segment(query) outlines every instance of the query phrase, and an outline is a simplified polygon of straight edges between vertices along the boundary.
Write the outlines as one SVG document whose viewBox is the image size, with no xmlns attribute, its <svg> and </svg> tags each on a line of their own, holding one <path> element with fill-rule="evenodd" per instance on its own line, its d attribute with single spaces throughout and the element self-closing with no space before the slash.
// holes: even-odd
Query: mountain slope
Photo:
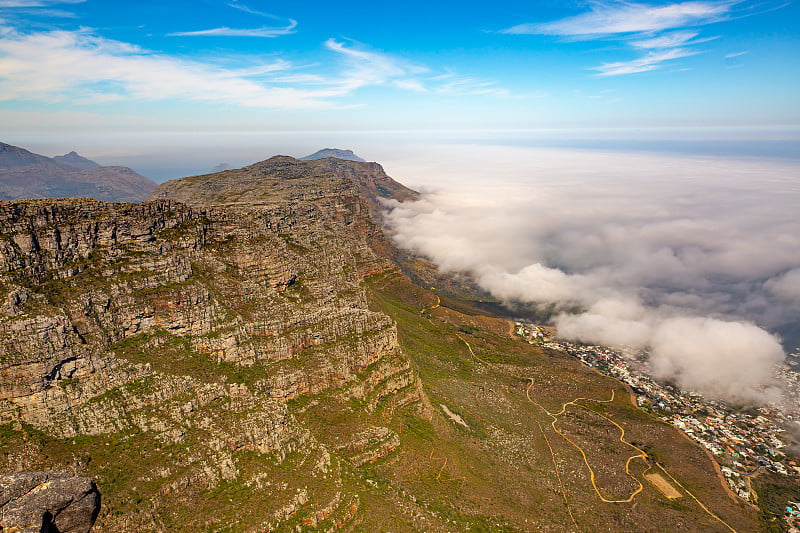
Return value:
<svg viewBox="0 0 800 533">
<path fill-rule="evenodd" d="M 126 167 L 90 167 L 94 162 L 76 155 L 77 159 L 70 154 L 54 159 L 48 158 L 11 145 L 0 143 L 0 199 L 9 200 L 32 198 L 59 197 L 91 197 L 100 200 L 118 202 L 138 202 L 144 200 L 157 187 L 154 182 Z"/>
<path fill-rule="evenodd" d="M 401 200 L 416 195 L 384 174 L 379 165 L 330 159 L 308 162 L 278 156 L 243 169 L 167 182 L 154 192 L 152 201 L 134 205 L 81 200 L 37 200 L 0 204 L 0 457 L 0 469 L 65 470 L 94 478 L 104 498 L 95 531 L 729 531 L 767 530 L 756 510 L 728 497 L 706 452 L 672 428 L 635 407 L 625 386 L 583 367 L 572 357 L 516 338 L 509 323 L 412 284 L 389 259 L 392 249 L 376 221 L 379 194 Z M 681 483 L 680 498 L 671 500 L 643 476 L 662 469 Z"/>
</svg>

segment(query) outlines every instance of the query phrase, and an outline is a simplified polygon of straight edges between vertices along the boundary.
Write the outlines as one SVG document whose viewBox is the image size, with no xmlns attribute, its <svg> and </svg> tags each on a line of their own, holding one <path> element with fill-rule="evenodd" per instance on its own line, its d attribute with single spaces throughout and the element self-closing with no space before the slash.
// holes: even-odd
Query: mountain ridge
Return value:
<svg viewBox="0 0 800 533">
<path fill-rule="evenodd" d="M 584 367 L 574 357 L 516 337 L 512 323 L 480 312 L 464 288 L 446 292 L 412 284 L 393 261 L 395 250 L 380 226 L 381 198 L 412 200 L 418 195 L 387 176 L 380 165 L 328 158 L 309 162 L 278 155 L 243 168 L 166 182 L 141 204 L 116 204 L 84 199 L 47 199 L 0 203 L 0 427 L 0 470 L 68 470 L 94 479 L 104 497 L 96 531 L 331 531 L 564 531 L 571 526 L 580 531 L 767 531 L 765 522 L 753 508 L 728 497 L 706 452 L 674 429 L 636 407 L 626 386 Z M 713 514 L 705 511 L 676 484 L 681 497 L 670 501 L 644 474 L 660 468 L 679 479 Z M 634 457 L 628 441 L 647 454 Z"/>
<path fill-rule="evenodd" d="M 0 142 L 0 200 L 13 200 L 49 197 L 92 197 L 99 200 L 118 202 L 141 202 L 157 187 L 154 182 L 127 167 L 115 166 L 100 166 L 74 152 L 54 158 L 39 155 L 22 148 Z"/>
<path fill-rule="evenodd" d="M 319 193 L 328 188 L 329 192 L 334 192 L 337 188 L 348 189 L 348 194 L 361 194 L 368 202 L 375 216 L 379 216 L 382 209 L 379 199 L 383 198 L 401 201 L 414 200 L 419 194 L 388 177 L 380 164 L 372 162 L 361 162 L 328 158 L 313 160 L 299 160 L 289 156 L 277 155 L 268 159 L 237 169 L 171 180 L 161 184 L 151 193 L 150 200 L 169 199 L 181 201 L 190 205 L 231 204 L 253 205 L 260 202 L 269 203 L 274 200 L 285 201 L 294 198 L 299 199 L 306 195 Z M 350 189 L 346 184 L 351 184 L 354 188 Z"/>
</svg>

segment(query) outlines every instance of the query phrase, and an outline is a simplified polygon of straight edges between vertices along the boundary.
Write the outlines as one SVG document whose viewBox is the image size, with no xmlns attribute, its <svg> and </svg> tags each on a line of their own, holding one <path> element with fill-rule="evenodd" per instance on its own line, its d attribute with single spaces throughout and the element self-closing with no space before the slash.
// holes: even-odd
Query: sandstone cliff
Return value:
<svg viewBox="0 0 800 533">
<path fill-rule="evenodd" d="M 311 502 L 330 515 L 346 516 L 356 496 L 340 489 L 321 491 L 278 484 L 257 467 L 241 468 L 239 457 L 268 457 L 269 468 L 279 468 L 295 449 L 312 459 L 321 476 L 330 468 L 329 450 L 287 410 L 287 401 L 330 391 L 370 412 L 386 395 L 402 389 L 413 395 L 415 377 L 398 345 L 396 327 L 385 314 L 369 309 L 363 277 L 394 268 L 369 245 L 383 238 L 355 179 L 332 172 L 282 181 L 270 164 L 266 175 L 246 183 L 191 178 L 159 189 L 212 186 L 196 207 L 163 199 L 136 205 L 80 200 L 43 200 L 0 204 L 0 280 L 4 295 L 0 318 L 0 419 L 19 438 L 39 431 L 59 439 L 89 438 L 107 445 L 154 449 L 161 459 L 136 467 L 131 484 L 108 495 L 113 508 L 142 488 L 133 485 L 155 485 L 148 505 L 216 488 L 233 480 L 296 506 Z M 98 526 L 105 530 L 156 528 L 143 509 L 123 517 L 101 516 Z M 263 510 L 262 525 L 279 522 L 287 504 Z M 362 428 L 377 433 L 383 454 L 393 447 L 387 430 Z M 8 462 L 12 469 L 32 466 L 21 456 Z M 367 447 L 372 437 L 352 435 Z M 252 190 L 259 187 L 265 192 L 254 199 Z M 338 444 L 348 450 L 349 437 Z M 100 473 L 100 484 L 111 480 Z"/>
</svg>

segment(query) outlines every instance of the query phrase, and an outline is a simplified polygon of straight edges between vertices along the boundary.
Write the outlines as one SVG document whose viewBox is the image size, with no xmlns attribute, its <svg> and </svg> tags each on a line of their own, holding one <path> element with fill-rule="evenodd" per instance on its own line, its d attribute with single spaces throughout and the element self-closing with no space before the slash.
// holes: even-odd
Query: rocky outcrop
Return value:
<svg viewBox="0 0 800 533">
<path fill-rule="evenodd" d="M 24 472 L 22 473 L 0 474 L 0 531 L 7 533 L 36 533 L 49 532 L 72 533 L 89 533 L 100 511 L 101 497 L 95 484 L 91 479 L 58 472 Z"/>
</svg>

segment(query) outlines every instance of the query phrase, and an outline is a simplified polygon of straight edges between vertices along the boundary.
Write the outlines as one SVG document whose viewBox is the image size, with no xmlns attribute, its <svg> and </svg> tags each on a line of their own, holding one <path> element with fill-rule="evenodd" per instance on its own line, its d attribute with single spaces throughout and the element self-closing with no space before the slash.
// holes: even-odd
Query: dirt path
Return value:
<svg viewBox="0 0 800 533">
<path fill-rule="evenodd" d="M 494 368 L 494 365 L 478 357 L 474 352 L 471 346 L 467 340 L 460 334 L 456 333 L 456 335 L 467 347 L 472 357 L 481 363 L 491 368 Z"/>
<path fill-rule="evenodd" d="M 567 496 L 565 487 L 562 481 L 558 468 L 554 452 L 546 435 L 540 423 L 537 421 L 541 433 L 549 449 L 557 479 L 560 486 L 564 502 L 572 522 L 576 529 L 576 530 L 581 531 L 577 524 L 571 510 Z"/>
<path fill-rule="evenodd" d="M 651 468 L 647 461 L 647 453 L 624 439 L 625 433 L 624 428 L 609 418 L 599 413 L 591 411 L 612 424 L 620 430 L 619 441 L 639 452 L 627 458 L 625 466 L 625 474 L 639 485 L 627 499 L 609 499 L 604 496 L 597 485 L 595 472 L 589 462 L 588 457 L 584 449 L 556 427 L 559 417 L 565 413 L 568 406 L 571 405 L 588 410 L 585 406 L 576 403 L 581 400 L 599 403 L 608 403 L 613 401 L 616 391 L 612 390 L 611 398 L 607 400 L 597 400 L 589 398 L 577 398 L 563 404 L 561 410 L 556 413 L 549 412 L 540 404 L 531 399 L 529 392 L 534 382 L 533 378 L 529 378 L 530 382 L 526 394 L 529 400 L 540 408 L 552 418 L 551 427 L 557 433 L 579 451 L 590 474 L 590 481 L 595 492 L 600 500 L 606 503 L 630 503 L 643 490 L 644 486 L 630 471 L 630 465 L 633 460 L 640 458 L 648 465 L 648 470 Z"/>
<path fill-rule="evenodd" d="M 711 452 L 703 446 L 701 446 L 684 432 L 678 429 L 681 435 L 695 445 L 699 447 L 704 451 L 711 461 L 716 471 L 718 479 L 729 498 L 737 502 L 743 501 L 734 493 L 727 483 L 722 473 L 718 462 Z M 631 404 L 640 409 L 637 400 L 637 396 L 628 384 L 616 378 L 611 377 L 590 366 L 584 365 L 599 375 L 615 381 L 625 388 L 629 392 Z M 751 502 L 744 502 L 758 511 L 758 506 Z"/>
<path fill-rule="evenodd" d="M 551 427 L 580 452 L 589 471 L 592 485 L 598 497 L 605 503 L 630 503 L 643 489 L 643 484 L 630 473 L 630 464 L 634 459 L 640 458 L 648 463 L 648 468 L 643 475 L 653 467 L 648 460 L 647 453 L 631 443 L 625 440 L 625 429 L 610 418 L 595 411 L 590 411 L 611 423 L 620 430 L 619 441 L 639 452 L 627 459 L 625 469 L 626 475 L 638 483 L 639 487 L 626 500 L 611 500 L 604 497 L 600 492 L 596 484 L 594 471 L 589 464 L 585 451 L 556 427 L 558 417 L 565 413 L 567 406 L 571 405 L 588 410 L 588 408 L 575 402 L 583 400 L 599 403 L 608 403 L 614 400 L 614 389 L 610 400 L 598 400 L 587 398 L 577 398 L 563 404 L 561 410 L 557 413 L 551 413 L 530 397 L 530 391 L 535 382 L 533 378 L 528 377 L 530 382 L 526 390 L 526 396 L 530 402 L 536 405 L 552 418 Z M 679 482 L 658 462 L 653 462 L 656 466 L 701 507 L 707 514 L 725 526 L 733 533 L 737 533 L 735 529 L 705 506 L 699 499 Z"/>
<path fill-rule="evenodd" d="M 438 295 L 434 294 L 436 296 L 437 300 L 436 304 L 428 308 L 423 308 L 420 312 L 420 314 L 424 314 L 426 311 L 430 311 L 432 310 L 440 307 L 441 301 L 440 297 Z"/>
</svg>

